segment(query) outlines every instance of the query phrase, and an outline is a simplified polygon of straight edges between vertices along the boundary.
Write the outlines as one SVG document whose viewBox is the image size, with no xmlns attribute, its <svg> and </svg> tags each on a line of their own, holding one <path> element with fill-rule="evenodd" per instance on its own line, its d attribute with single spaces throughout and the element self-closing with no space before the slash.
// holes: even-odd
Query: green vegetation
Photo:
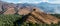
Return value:
<svg viewBox="0 0 60 26">
<path fill-rule="evenodd" d="M 13 22 L 21 18 L 21 16 L 19 15 L 0 15 L 0 26 L 10 26 L 14 25 Z"/>
<path fill-rule="evenodd" d="M 20 25 L 16 25 L 19 26 L 60 26 L 60 22 L 59 24 L 47 24 L 43 23 L 42 25 L 42 23 L 38 24 L 26 23 L 24 23 Z"/>
<path fill-rule="evenodd" d="M 45 24 L 39 23 L 41 24 L 35 24 L 23 22 L 22 24 L 17 24 L 19 23 L 14 21 L 16 21 L 19 20 L 19 22 L 21 18 L 22 19 L 22 16 L 20 15 L 14 15 L 16 14 L 12 15 L 2 15 L 4 14 L 0 15 L 0 26 L 15 26 L 13 25 L 20 26 L 60 26 L 60 22 L 59 24 L 50 24 L 50 25 L 43 23 Z M 53 15 L 57 17 L 59 15 Z M 25 21 L 23 20 L 21 20 L 21 21 Z M 13 23 L 15 22 L 15 24 Z M 21 23 L 22 22 L 20 22 L 20 23 Z"/>
<path fill-rule="evenodd" d="M 60 14 L 50 14 L 52 15 L 60 19 Z"/>
</svg>

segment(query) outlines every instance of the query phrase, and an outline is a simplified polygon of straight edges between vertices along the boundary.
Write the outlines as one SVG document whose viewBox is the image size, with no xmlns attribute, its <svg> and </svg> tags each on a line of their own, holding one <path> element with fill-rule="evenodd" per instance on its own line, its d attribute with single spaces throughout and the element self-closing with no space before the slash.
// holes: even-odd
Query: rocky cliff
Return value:
<svg viewBox="0 0 60 26">
<path fill-rule="evenodd" d="M 57 24 L 59 21 L 59 19 L 55 17 L 45 13 L 40 11 L 40 9 L 35 7 L 29 6 L 19 6 L 12 3 L 3 3 L 5 2 L 1 3 L 0 1 L 0 14 L 6 14 L 4 15 L 9 14 L 17 14 L 25 16 L 28 15 L 26 19 L 26 22 L 30 23 L 28 22 L 37 23 L 43 23 L 52 24 L 50 23 Z"/>
</svg>

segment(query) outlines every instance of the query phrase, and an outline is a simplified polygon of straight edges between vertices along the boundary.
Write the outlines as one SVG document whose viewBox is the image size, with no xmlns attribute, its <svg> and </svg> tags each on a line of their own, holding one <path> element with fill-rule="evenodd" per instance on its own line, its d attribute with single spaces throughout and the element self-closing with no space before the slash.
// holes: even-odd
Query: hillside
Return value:
<svg viewBox="0 0 60 26">
<path fill-rule="evenodd" d="M 46 13 L 55 14 L 59 14 L 60 12 L 59 13 L 60 8 L 60 4 L 53 4 L 46 2 L 42 2 L 37 4 L 33 3 L 35 4 L 23 3 L 19 3 L 17 4 L 4 2 L 2 1 L 0 1 L 0 12 L 3 11 L 7 10 L 4 8 L 6 7 L 7 9 L 7 6 L 11 6 L 11 7 L 15 8 L 15 10 L 18 10 L 22 7 L 27 7 L 27 6 L 31 7 L 35 7 L 39 8 L 45 12 Z M 2 8 L 2 6 L 3 6 L 3 7 Z M 16 8 L 17 8 L 18 9 L 16 9 Z"/>
<path fill-rule="evenodd" d="M 22 3 L 19 3 L 20 4 L 6 3 L 6 2 L 0 1 L 0 18 L 2 18 L 2 19 L 0 19 L 0 23 L 6 25 L 6 26 L 9 26 L 9 25 L 11 26 L 11 25 L 14 25 L 15 26 L 16 24 L 20 26 L 19 24 L 21 24 L 25 22 L 25 23 L 33 23 L 33 24 L 39 24 L 42 23 L 42 24 L 58 24 L 58 22 L 60 22 L 60 19 L 56 17 L 60 16 L 59 14 L 58 16 L 52 15 L 46 13 L 52 13 L 52 14 L 56 12 L 54 10 L 55 8 L 54 8 L 55 5 L 52 4 L 50 4 L 46 2 L 44 3 L 45 2 L 36 5 L 36 4 L 28 4 L 28 3 L 23 3 L 23 4 Z M 59 12 L 59 9 L 57 13 Z M 58 5 L 56 5 L 58 7 Z M 58 8 L 56 8 L 56 9 L 58 9 Z M 46 3 L 47 3 L 47 4 Z M 48 7 L 49 6 L 49 7 Z M 56 10 L 57 11 L 57 10 Z M 21 16 L 22 16 L 22 17 Z M 21 18 L 20 17 L 21 17 Z M 8 24 L 8 25 L 7 24 Z M 60 25 L 60 24 L 59 24 Z"/>
</svg>

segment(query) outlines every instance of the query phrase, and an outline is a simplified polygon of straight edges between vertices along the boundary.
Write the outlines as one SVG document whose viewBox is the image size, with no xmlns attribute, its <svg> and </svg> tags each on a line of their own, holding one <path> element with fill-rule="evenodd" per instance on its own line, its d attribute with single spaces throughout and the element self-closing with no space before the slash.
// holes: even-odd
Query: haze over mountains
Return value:
<svg viewBox="0 0 60 26">
<path fill-rule="evenodd" d="M 6 11 L 7 9 L 4 8 L 8 8 L 7 6 L 10 6 L 14 8 L 17 8 L 17 10 L 22 7 L 36 7 L 39 8 L 44 11 L 45 13 L 51 13 L 51 14 L 54 14 L 55 13 L 55 14 L 60 14 L 60 4 L 52 4 L 47 2 L 41 2 L 41 3 L 36 4 L 34 3 L 34 4 L 32 3 L 32 4 L 31 3 L 30 4 L 29 3 L 18 3 L 18 4 L 14 4 L 14 3 L 7 3 L 7 2 L 0 1 L 0 13 L 2 10 L 3 12 Z M 3 7 L 2 7 L 3 6 Z M 3 8 L 3 9 L 2 9 Z"/>
</svg>

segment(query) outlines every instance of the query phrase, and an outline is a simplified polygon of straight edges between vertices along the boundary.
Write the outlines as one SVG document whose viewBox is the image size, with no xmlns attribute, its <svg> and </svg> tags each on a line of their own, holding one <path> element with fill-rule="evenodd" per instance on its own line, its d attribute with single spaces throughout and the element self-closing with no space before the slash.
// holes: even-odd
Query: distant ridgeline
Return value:
<svg viewBox="0 0 60 26">
<path fill-rule="evenodd" d="M 9 8 L 11 8 L 10 7 L 15 9 L 16 12 L 20 11 L 18 10 L 24 7 L 25 8 L 26 7 L 30 9 L 32 8 L 30 7 L 38 7 L 41 11 L 41 9 L 46 13 L 55 13 L 55 10 L 58 10 L 58 14 L 60 9 L 60 4 L 53 4 L 46 2 L 42 2 L 37 4 L 33 3 L 35 4 L 23 3 L 19 3 L 17 4 L 11 3 L 0 1 L 0 14 L 4 14 L 5 11 L 5 14 L 8 9 Z M 9 10 L 10 10 L 11 9 L 9 9 Z M 13 9 L 12 8 L 12 10 L 13 10 Z M 14 11 L 14 13 L 15 13 L 15 12 Z M 56 13 L 57 13 L 57 12 L 56 11 Z"/>
<path fill-rule="evenodd" d="M 8 3 L 2 3 L 0 2 L 1 3 L 0 8 L 0 14 L 8 15 L 9 14 L 16 14 L 23 15 L 24 20 L 28 23 L 30 22 L 35 23 L 39 23 L 37 24 L 42 23 L 51 24 L 51 23 L 55 24 L 59 24 L 58 23 L 60 20 L 60 19 L 56 18 L 56 17 L 49 14 L 47 14 L 43 12 L 40 12 L 42 11 L 38 8 L 31 6 L 28 5 L 28 6 L 21 5 L 17 4 L 18 5 L 11 3 L 12 4 Z"/>
</svg>

